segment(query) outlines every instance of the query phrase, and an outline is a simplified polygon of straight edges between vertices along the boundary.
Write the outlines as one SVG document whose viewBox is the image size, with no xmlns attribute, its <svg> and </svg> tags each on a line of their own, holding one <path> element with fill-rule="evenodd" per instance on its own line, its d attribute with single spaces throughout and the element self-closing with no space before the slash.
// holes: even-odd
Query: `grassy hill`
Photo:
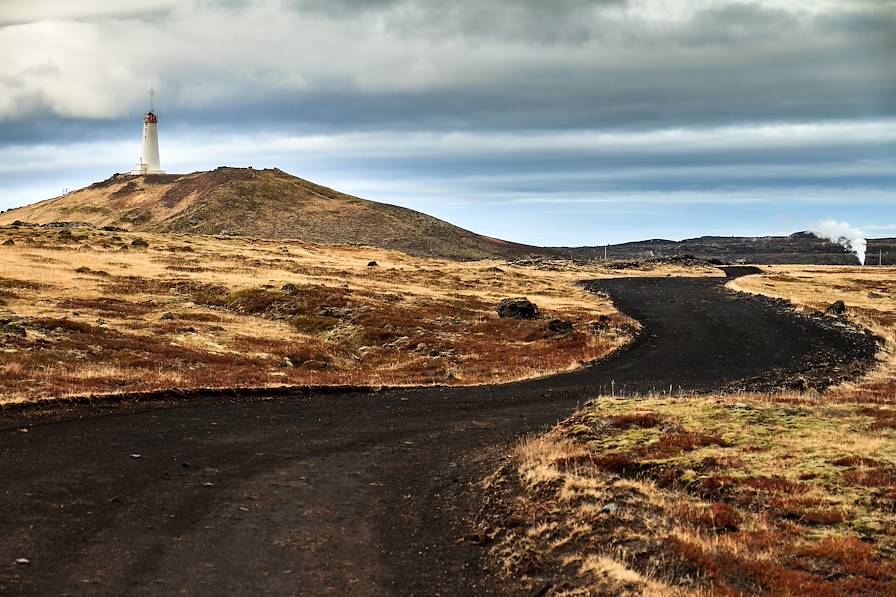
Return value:
<svg viewBox="0 0 896 597">
<path fill-rule="evenodd" d="M 317 243 L 365 245 L 402 251 L 415 256 L 438 257 L 464 260 L 501 257 L 514 257 L 545 250 L 479 235 L 417 211 L 353 197 L 293 176 L 278 169 L 262 169 L 221 167 L 211 171 L 180 175 L 139 175 L 117 174 L 106 180 L 67 194 L 0 214 L 0 226 L 17 220 L 41 224 L 64 221 L 84 222 L 97 226 L 116 226 L 132 231 L 233 235 L 272 239 L 291 239 Z"/>
</svg>

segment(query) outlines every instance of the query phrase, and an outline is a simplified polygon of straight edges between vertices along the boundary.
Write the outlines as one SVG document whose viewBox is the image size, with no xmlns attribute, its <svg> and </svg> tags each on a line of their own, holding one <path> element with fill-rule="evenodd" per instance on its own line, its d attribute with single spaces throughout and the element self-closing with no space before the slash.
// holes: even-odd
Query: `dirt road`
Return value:
<svg viewBox="0 0 896 597">
<path fill-rule="evenodd" d="M 520 436 L 544 429 L 602 390 L 615 392 L 675 388 L 705 390 L 727 386 L 768 388 L 799 375 L 827 380 L 855 373 L 870 361 L 876 346 L 871 338 L 821 320 L 796 316 L 774 301 L 731 293 L 722 288 L 723 279 L 663 279 L 606 280 L 591 287 L 609 293 L 621 308 L 644 324 L 643 337 L 631 348 L 592 368 L 546 379 L 495 387 L 408 390 L 377 393 L 246 401 L 205 401 L 164 408 L 77 408 L 56 421 L 34 415 L 13 415 L 0 420 L 0 594 L 205 594 L 462 595 L 500 593 L 500 587 L 479 569 L 483 547 L 463 540 L 476 507 L 476 484 Z"/>
</svg>

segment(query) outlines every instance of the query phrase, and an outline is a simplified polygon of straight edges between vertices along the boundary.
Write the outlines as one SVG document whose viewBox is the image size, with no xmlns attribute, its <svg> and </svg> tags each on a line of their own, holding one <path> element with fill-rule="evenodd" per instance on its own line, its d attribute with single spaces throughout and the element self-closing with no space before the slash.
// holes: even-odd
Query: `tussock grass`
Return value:
<svg viewBox="0 0 896 597">
<path fill-rule="evenodd" d="M 823 311 L 835 301 L 842 300 L 847 308 L 845 317 L 884 339 L 885 344 L 878 354 L 878 364 L 869 374 L 859 380 L 842 384 L 828 390 L 828 395 L 842 401 L 859 401 L 892 404 L 896 403 L 896 267 L 816 266 L 765 266 L 765 274 L 736 279 L 728 284 L 730 288 L 740 291 L 761 294 L 790 301 L 800 309 L 808 311 Z"/>
<path fill-rule="evenodd" d="M 529 438 L 520 444 L 507 465 L 485 482 L 484 534 L 497 539 L 491 552 L 503 573 L 536 587 L 546 578 L 559 575 L 563 580 L 555 592 L 561 595 L 683 594 L 872 595 L 896 594 L 896 311 L 896 269 L 825 266 L 773 266 L 762 275 L 739 278 L 727 284 L 730 288 L 789 300 L 801 310 L 822 311 L 837 299 L 846 302 L 848 318 L 886 339 L 875 369 L 862 379 L 832 387 L 824 392 L 695 396 L 601 397 L 544 436 Z"/>
<path fill-rule="evenodd" d="M 874 425 L 878 419 L 862 404 L 820 400 L 810 403 L 797 396 L 658 396 L 630 399 L 602 397 L 543 437 L 530 438 L 518 446 L 510 465 L 485 483 L 492 497 L 517 484 L 521 498 L 505 506 L 503 516 L 488 520 L 486 533 L 498 538 L 492 551 L 507 575 L 528 577 L 535 587 L 542 577 L 561 573 L 566 583 L 558 594 L 767 594 L 876 595 L 896 592 L 896 429 Z"/>
<path fill-rule="evenodd" d="M 474 384 L 513 381 L 578 368 L 628 342 L 639 326 L 616 311 L 608 299 L 589 294 L 578 285 L 582 279 L 619 276 L 620 272 L 570 264 L 547 271 L 492 261 L 462 263 L 413 257 L 397 252 L 370 248 L 195 235 L 139 233 L 149 247 L 134 249 L 135 234 L 86 229 L 61 232 L 55 229 L 0 227 L 0 243 L 9 238 L 16 244 L 0 246 L 0 340 L 0 401 L 37 400 L 69 395 L 191 387 L 273 386 L 287 384 L 405 385 L 410 384 Z M 537 304 L 546 318 L 529 321 L 499 319 L 495 310 L 500 299 L 525 295 Z M 563 335 L 546 330 L 551 317 L 573 322 L 574 333 Z M 717 269 L 690 270 L 692 275 L 719 275 Z M 686 271 L 669 268 L 670 275 Z"/>
</svg>

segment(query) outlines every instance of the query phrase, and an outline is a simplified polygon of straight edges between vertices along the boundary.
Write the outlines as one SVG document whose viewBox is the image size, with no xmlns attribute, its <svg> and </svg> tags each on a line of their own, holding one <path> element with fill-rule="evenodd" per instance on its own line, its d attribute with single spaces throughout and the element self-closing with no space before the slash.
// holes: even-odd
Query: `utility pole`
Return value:
<svg viewBox="0 0 896 597">
<path fill-rule="evenodd" d="M 607 259 L 607 255 L 608 245 L 605 245 L 604 250 L 604 261 L 608 260 Z"/>
</svg>

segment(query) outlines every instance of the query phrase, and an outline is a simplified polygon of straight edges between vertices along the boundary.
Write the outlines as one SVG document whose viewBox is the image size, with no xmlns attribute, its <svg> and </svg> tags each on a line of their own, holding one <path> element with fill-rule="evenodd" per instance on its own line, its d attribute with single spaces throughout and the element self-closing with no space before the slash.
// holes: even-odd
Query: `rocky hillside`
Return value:
<svg viewBox="0 0 896 597">
<path fill-rule="evenodd" d="M 139 175 L 117 174 L 106 180 L 67 194 L 0 214 L 0 225 L 21 221 L 42 224 L 53 222 L 85 222 L 98 227 L 113 226 L 135 231 L 219 234 L 276 239 L 292 239 L 325 244 L 357 244 L 399 250 L 412 255 L 439 257 L 463 260 L 494 257 L 516 257 L 545 250 L 479 235 L 417 211 L 353 197 L 293 176 L 278 169 L 263 169 L 221 167 L 211 171 L 180 175 Z"/>
</svg>

